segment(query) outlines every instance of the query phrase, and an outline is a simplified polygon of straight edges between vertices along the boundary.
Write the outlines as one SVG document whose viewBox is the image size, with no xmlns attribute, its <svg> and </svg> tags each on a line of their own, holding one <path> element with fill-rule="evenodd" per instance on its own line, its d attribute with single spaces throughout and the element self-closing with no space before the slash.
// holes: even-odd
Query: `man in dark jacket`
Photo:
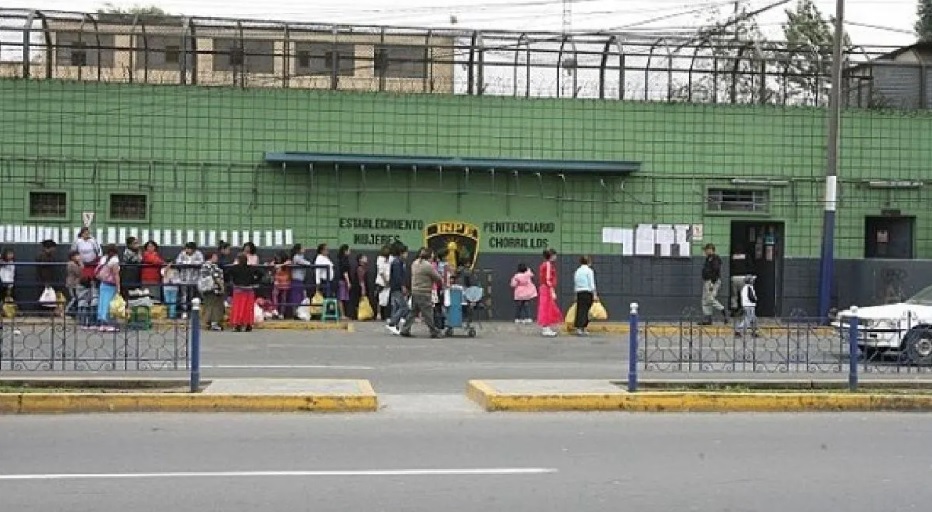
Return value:
<svg viewBox="0 0 932 512">
<path fill-rule="evenodd" d="M 706 258 L 703 267 L 701 276 L 703 281 L 702 306 L 703 316 L 702 325 L 711 325 L 714 312 L 717 311 L 722 314 L 724 323 L 728 324 L 728 316 L 724 306 L 718 301 L 717 297 L 721 284 L 722 259 L 716 254 L 716 249 L 714 245 L 710 243 L 704 247 L 704 251 Z"/>
<path fill-rule="evenodd" d="M 408 256 L 407 247 L 400 245 L 395 245 L 392 249 L 392 254 L 394 258 L 391 264 L 389 284 L 390 294 L 390 306 L 392 314 L 386 327 L 394 334 L 400 334 L 400 328 L 403 320 L 407 318 L 409 310 L 408 303 L 408 280 L 406 260 Z"/>
</svg>

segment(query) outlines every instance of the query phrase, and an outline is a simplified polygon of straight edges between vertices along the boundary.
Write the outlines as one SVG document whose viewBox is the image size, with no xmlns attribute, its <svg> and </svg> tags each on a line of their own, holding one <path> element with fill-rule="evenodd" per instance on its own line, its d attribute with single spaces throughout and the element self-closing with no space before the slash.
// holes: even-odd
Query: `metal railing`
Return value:
<svg viewBox="0 0 932 512">
<path fill-rule="evenodd" d="M 910 324 L 901 329 L 871 330 L 861 326 L 855 307 L 851 315 L 827 327 L 824 320 L 800 316 L 769 321 L 758 326 L 740 326 L 736 323 L 712 325 L 703 325 L 691 317 L 643 320 L 636 303 L 632 303 L 629 318 L 629 346 L 628 389 L 636 392 L 640 375 L 647 373 L 717 374 L 750 375 L 756 378 L 764 374 L 815 374 L 831 376 L 848 376 L 849 387 L 855 391 L 861 374 L 932 374 L 932 327 L 920 323 Z"/>
<path fill-rule="evenodd" d="M 143 371 L 188 370 L 191 335 L 200 328 L 192 315 L 191 320 L 171 319 L 152 321 L 131 318 L 120 322 L 120 329 L 115 331 L 102 330 L 93 325 L 84 325 L 79 319 L 48 309 L 43 315 L 0 317 L 0 371 L 72 372 Z"/>
</svg>

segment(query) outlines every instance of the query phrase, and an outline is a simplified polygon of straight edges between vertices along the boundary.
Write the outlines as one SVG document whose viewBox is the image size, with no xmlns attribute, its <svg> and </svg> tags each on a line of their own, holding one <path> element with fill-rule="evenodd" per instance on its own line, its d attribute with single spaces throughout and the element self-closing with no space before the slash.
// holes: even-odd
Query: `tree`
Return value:
<svg viewBox="0 0 932 512">
<path fill-rule="evenodd" d="M 786 81 L 785 88 L 788 102 L 810 105 L 822 105 L 827 104 L 831 87 L 830 80 L 834 41 L 834 18 L 826 20 L 812 0 L 799 0 L 794 10 L 786 10 L 787 20 L 782 26 L 787 46 L 785 53 L 780 58 L 785 69 Z M 845 33 L 843 43 L 845 52 L 851 49 L 850 39 Z"/>
<path fill-rule="evenodd" d="M 98 14 L 120 14 L 125 15 L 160 16 L 166 16 L 169 14 L 162 9 L 156 6 L 138 6 L 138 5 L 128 8 L 122 8 L 117 6 L 112 3 L 106 3 L 102 8 L 98 9 Z"/>
<path fill-rule="evenodd" d="M 763 71 L 771 53 L 754 15 L 743 8 L 724 21 L 719 21 L 718 12 L 713 12 L 708 23 L 691 42 L 689 47 L 680 49 L 692 58 L 692 76 L 675 84 L 672 100 L 679 101 L 725 103 L 766 103 L 774 101 L 774 91 L 769 87 Z"/>
<path fill-rule="evenodd" d="M 921 42 L 932 42 L 932 0 L 919 0 L 917 11 L 918 19 L 915 26 L 916 32 Z"/>
</svg>

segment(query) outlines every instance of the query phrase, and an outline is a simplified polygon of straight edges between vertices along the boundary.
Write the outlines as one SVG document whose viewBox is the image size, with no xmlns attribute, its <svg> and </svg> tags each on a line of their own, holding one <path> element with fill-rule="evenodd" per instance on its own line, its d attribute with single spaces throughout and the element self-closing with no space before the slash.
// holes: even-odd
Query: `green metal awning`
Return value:
<svg viewBox="0 0 932 512">
<path fill-rule="evenodd" d="M 642 163 L 631 161 L 566 160 L 516 159 L 504 158 L 477 158 L 398 156 L 358 154 L 345 154 L 302 152 L 265 152 L 264 159 L 266 163 L 281 165 L 306 165 L 310 164 L 363 166 L 428 169 L 432 168 L 484 170 L 521 171 L 548 173 L 608 175 L 625 175 L 638 171 Z"/>
</svg>

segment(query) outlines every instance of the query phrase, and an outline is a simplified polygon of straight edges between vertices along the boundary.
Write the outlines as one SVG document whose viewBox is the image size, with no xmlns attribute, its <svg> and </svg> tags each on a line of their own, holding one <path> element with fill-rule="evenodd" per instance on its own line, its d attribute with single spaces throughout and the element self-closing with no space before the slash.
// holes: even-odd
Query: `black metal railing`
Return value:
<svg viewBox="0 0 932 512">
<path fill-rule="evenodd" d="M 189 345 L 193 328 L 197 328 L 192 321 L 178 319 L 153 321 L 145 318 L 119 320 L 112 330 L 82 322 L 76 318 L 50 309 L 43 314 L 28 317 L 18 316 L 0 318 L 0 371 L 138 371 L 187 370 L 189 366 Z"/>
<path fill-rule="evenodd" d="M 629 350 L 628 389 L 637 391 L 639 374 L 652 372 L 694 374 L 814 374 L 847 375 L 851 388 L 856 390 L 859 376 L 865 374 L 919 374 L 932 373 L 932 327 L 910 318 L 890 321 L 896 327 L 870 328 L 871 323 L 862 322 L 856 312 L 831 324 L 825 319 L 807 317 L 803 315 L 767 320 L 755 325 L 745 325 L 740 321 L 705 325 L 690 315 L 673 318 L 655 318 L 644 321 L 639 314 L 637 304 L 632 304 L 629 319 Z"/>
</svg>

